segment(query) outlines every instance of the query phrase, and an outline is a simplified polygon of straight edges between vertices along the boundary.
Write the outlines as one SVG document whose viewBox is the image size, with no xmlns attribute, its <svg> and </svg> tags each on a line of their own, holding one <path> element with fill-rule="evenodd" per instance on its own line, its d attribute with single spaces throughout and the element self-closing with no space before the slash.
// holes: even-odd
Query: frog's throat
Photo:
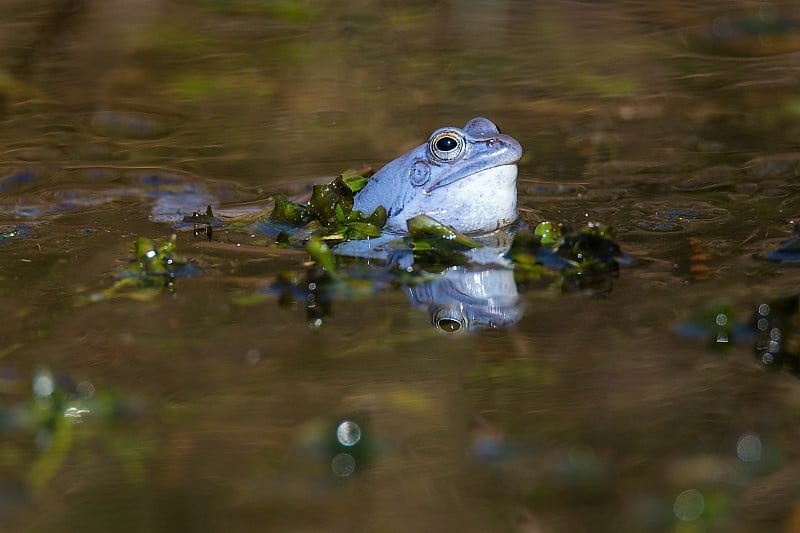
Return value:
<svg viewBox="0 0 800 533">
<path fill-rule="evenodd" d="M 488 168 L 484 168 L 468 174 L 464 174 L 454 178 L 449 176 L 432 184 L 424 189 L 424 194 L 428 195 L 437 190 L 472 178 L 479 177 L 486 182 L 486 186 L 516 185 L 516 180 L 518 169 L 516 162 L 509 164 L 502 164 Z"/>
</svg>

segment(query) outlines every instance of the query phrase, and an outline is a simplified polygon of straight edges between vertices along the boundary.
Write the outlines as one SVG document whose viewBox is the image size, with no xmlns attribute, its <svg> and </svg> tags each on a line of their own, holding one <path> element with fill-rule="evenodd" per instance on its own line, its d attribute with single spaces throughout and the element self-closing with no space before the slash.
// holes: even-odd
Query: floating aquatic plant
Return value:
<svg viewBox="0 0 800 533">
<path fill-rule="evenodd" d="M 463 252 L 482 247 L 481 244 L 449 226 L 443 224 L 428 215 L 422 214 L 411 218 L 407 221 L 408 235 L 397 242 L 395 246 L 410 249 L 413 255 L 414 263 L 428 270 L 442 270 L 451 266 L 468 264 L 469 259 Z"/>
<path fill-rule="evenodd" d="M 137 238 L 134 244 L 134 260 L 130 266 L 118 274 L 117 279 L 110 287 L 89 297 L 89 301 L 98 301 L 118 297 L 124 297 L 144 301 L 152 299 L 164 291 L 175 292 L 175 280 L 179 275 L 191 275 L 196 269 L 192 263 L 176 253 L 176 244 L 177 238 L 174 233 L 170 238 L 157 246 L 150 238 L 142 237 Z"/>
<path fill-rule="evenodd" d="M 613 232 L 610 228 L 596 224 L 590 224 L 577 230 L 565 225 L 557 225 L 551 222 L 542 222 L 533 231 L 523 230 L 517 233 L 507 256 L 513 261 L 518 281 L 527 281 L 541 279 L 547 268 L 557 270 L 560 276 L 559 282 L 563 290 L 591 289 L 598 290 L 609 290 L 612 280 L 618 276 L 619 262 L 626 259 L 619 246 L 613 239 Z"/>
<path fill-rule="evenodd" d="M 5 435 L 21 433 L 31 435 L 30 442 L 37 452 L 27 469 L 26 482 L 35 494 L 40 492 L 63 467 L 71 451 L 86 444 L 85 439 L 93 436 L 89 423 L 113 421 L 137 415 L 142 410 L 136 403 L 113 392 L 96 390 L 95 386 L 87 381 L 75 382 L 68 375 L 56 376 L 46 367 L 40 367 L 33 374 L 27 394 L 17 402 L 7 403 L 0 410 L 0 431 Z M 12 450 L 14 439 L 7 439 L 2 449 L 3 454 L 12 453 L 14 457 L 29 457 L 31 453 Z"/>
<path fill-rule="evenodd" d="M 285 272 L 279 274 L 266 293 L 258 293 L 233 300 L 240 305 L 249 305 L 262 302 L 264 296 L 272 295 L 278 297 L 278 302 L 283 306 L 300 304 L 305 305 L 309 327 L 319 328 L 333 312 L 333 302 L 337 299 L 351 299 L 372 294 L 388 285 L 387 281 L 372 271 L 366 270 L 359 265 L 353 265 L 353 269 L 344 269 L 337 266 L 335 256 L 325 240 L 315 235 L 308 241 L 307 249 L 313 261 L 304 274 Z"/>
<path fill-rule="evenodd" d="M 294 203 L 284 195 L 276 197 L 274 207 L 269 217 L 272 221 L 290 224 L 296 226 L 307 226 L 326 240 L 335 243 L 379 236 L 387 218 L 386 209 L 382 206 L 377 207 L 371 215 L 353 209 L 355 193 L 363 187 L 373 172 L 370 167 L 346 171 L 327 183 L 313 186 L 311 197 L 306 204 Z"/>
</svg>

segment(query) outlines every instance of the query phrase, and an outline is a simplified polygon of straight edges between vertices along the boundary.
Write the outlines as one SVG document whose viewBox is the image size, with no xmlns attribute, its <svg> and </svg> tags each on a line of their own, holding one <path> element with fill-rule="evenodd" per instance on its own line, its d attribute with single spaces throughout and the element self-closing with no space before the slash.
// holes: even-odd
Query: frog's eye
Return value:
<svg viewBox="0 0 800 533">
<path fill-rule="evenodd" d="M 468 322 L 465 316 L 456 309 L 447 307 L 437 307 L 432 310 L 431 317 L 432 324 L 437 332 L 450 335 L 464 333 L 468 330 Z"/>
<path fill-rule="evenodd" d="M 435 160 L 443 162 L 451 161 L 461 156 L 466 146 L 464 135 L 460 131 L 448 129 L 435 132 L 429 141 L 429 151 Z"/>
</svg>

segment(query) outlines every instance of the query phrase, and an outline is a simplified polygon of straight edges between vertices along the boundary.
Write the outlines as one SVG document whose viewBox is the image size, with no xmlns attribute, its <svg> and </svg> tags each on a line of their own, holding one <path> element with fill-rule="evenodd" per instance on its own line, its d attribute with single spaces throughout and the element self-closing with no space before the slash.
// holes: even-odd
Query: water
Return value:
<svg viewBox="0 0 800 533">
<path fill-rule="evenodd" d="M 65 2 L 5 2 L 0 30 L 0 374 L 0 516 L 9 531 L 172 531 L 211 530 L 370 531 L 794 531 L 800 522 L 797 376 L 788 368 L 769 372 L 754 355 L 747 326 L 759 303 L 796 295 L 797 267 L 756 258 L 789 237 L 798 218 L 800 11 L 787 3 L 728 4 L 450 1 L 397 6 L 378 2 Z M 461 125 L 477 114 L 489 117 L 523 144 L 519 199 L 526 219 L 613 225 L 620 245 L 637 262 L 622 269 L 609 293 L 564 292 L 549 282 L 518 286 L 524 313 L 514 327 L 447 336 L 432 329 L 429 314 L 396 288 L 334 301 L 332 314 L 311 328 L 305 305 L 282 306 L 263 291 L 282 271 L 304 272 L 305 254 L 265 251 L 266 237 L 215 229 L 212 243 L 188 230 L 178 232 L 178 252 L 193 259 L 203 275 L 176 279 L 176 291 L 145 301 L 117 298 L 87 303 L 87 298 L 113 285 L 139 235 L 164 242 L 179 217 L 212 203 L 221 209 L 266 204 L 276 191 L 301 193 L 316 180 L 365 163 L 380 166 L 446 124 Z M 796 353 L 790 319 L 780 340 Z"/>
</svg>

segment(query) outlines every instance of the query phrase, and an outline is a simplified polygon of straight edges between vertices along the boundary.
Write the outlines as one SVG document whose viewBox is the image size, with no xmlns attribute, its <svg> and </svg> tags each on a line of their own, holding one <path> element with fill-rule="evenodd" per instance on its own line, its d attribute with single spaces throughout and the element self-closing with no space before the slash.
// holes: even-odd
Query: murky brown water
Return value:
<svg viewBox="0 0 800 533">
<path fill-rule="evenodd" d="M 411 2 L 104 1 L 4 1 L 0 26 L 0 288 L 0 518 L 9 531 L 797 531 L 800 527 L 800 386 L 793 372 L 762 369 L 746 337 L 723 351 L 677 330 L 699 311 L 728 304 L 729 318 L 746 324 L 758 302 L 797 294 L 798 268 L 755 258 L 789 237 L 800 213 L 800 10 L 786 3 L 580 2 L 469 1 Z M 110 286 L 129 260 L 135 237 L 169 238 L 174 211 L 264 201 L 277 190 L 301 191 L 312 181 L 364 163 L 378 166 L 425 140 L 434 128 L 488 116 L 525 147 L 518 190 L 526 218 L 580 224 L 591 220 L 614 226 L 622 249 L 635 258 L 604 296 L 559 290 L 548 283 L 519 287 L 525 313 L 514 327 L 449 336 L 434 332 L 425 309 L 415 308 L 399 288 L 338 300 L 322 327 L 309 328 L 305 306 L 280 307 L 275 298 L 241 304 L 286 269 L 302 273 L 305 256 L 263 252 L 264 235 L 216 230 L 212 244 L 186 230 L 178 233 L 178 250 L 202 268 L 203 275 L 178 279 L 176 292 L 145 301 L 122 298 L 86 303 L 86 298 Z M 350 420 L 359 426 L 339 435 L 338 424 Z"/>
</svg>

